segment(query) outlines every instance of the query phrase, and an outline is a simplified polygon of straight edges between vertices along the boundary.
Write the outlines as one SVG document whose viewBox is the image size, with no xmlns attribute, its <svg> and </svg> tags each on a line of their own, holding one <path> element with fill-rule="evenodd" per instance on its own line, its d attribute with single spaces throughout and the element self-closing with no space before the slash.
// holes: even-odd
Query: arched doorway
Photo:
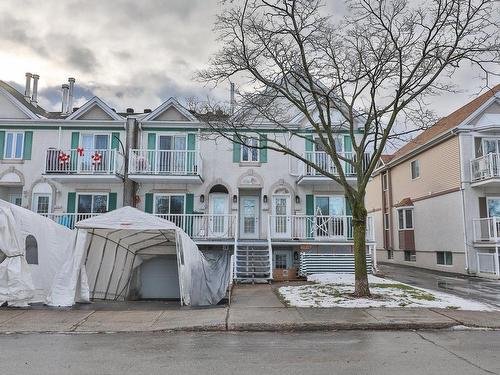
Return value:
<svg viewBox="0 0 500 375">
<path fill-rule="evenodd" d="M 224 237 L 229 228 L 229 197 L 228 190 L 223 184 L 217 184 L 212 187 L 209 192 L 209 237 Z"/>
</svg>

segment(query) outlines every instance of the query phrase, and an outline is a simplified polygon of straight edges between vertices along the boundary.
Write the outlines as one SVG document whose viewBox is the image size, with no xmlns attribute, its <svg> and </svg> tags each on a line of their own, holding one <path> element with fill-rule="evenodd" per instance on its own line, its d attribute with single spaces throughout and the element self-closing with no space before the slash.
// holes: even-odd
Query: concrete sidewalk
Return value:
<svg viewBox="0 0 500 375">
<path fill-rule="evenodd" d="M 234 288 L 231 307 L 219 306 L 208 308 L 182 308 L 175 303 L 128 303 L 113 303 L 99 302 L 70 309 L 55 309 L 37 306 L 30 309 L 16 309 L 0 308 L 0 333 L 56 332 L 62 333 L 131 332 L 171 331 L 307 331 L 330 330 L 390 330 L 413 329 L 438 329 L 462 326 L 500 329 L 500 312 L 484 312 L 449 310 L 445 309 L 377 308 L 356 309 L 336 308 L 299 308 L 285 307 L 273 290 L 280 285 L 263 285 L 240 285 Z"/>
</svg>

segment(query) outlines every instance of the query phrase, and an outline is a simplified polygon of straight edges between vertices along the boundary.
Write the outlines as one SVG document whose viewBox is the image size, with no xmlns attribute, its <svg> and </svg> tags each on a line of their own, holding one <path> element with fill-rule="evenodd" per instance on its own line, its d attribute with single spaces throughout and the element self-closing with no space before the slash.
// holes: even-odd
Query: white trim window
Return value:
<svg viewBox="0 0 500 375">
<path fill-rule="evenodd" d="M 410 164 L 411 176 L 412 180 L 414 180 L 420 177 L 420 171 L 419 160 L 417 159 L 418 160 L 413 160 Z"/>
<path fill-rule="evenodd" d="M 23 159 L 24 143 L 24 132 L 6 132 L 5 136 L 4 155 L 4 159 Z"/>
<path fill-rule="evenodd" d="M 77 193 L 77 213 L 86 213 L 90 214 L 99 213 L 103 213 L 108 212 L 108 203 L 109 205 L 108 193 Z"/>
<path fill-rule="evenodd" d="M 243 143 L 241 146 L 241 155 L 240 160 L 243 162 L 259 162 L 260 158 L 260 150 L 255 147 L 259 147 L 259 139 L 252 137 L 243 137 Z"/>
<path fill-rule="evenodd" d="M 382 187 L 383 191 L 387 191 L 388 189 L 388 176 L 387 172 L 382 174 Z"/>
<path fill-rule="evenodd" d="M 33 211 L 40 214 L 47 214 L 51 212 L 51 194 L 41 193 L 34 193 L 33 196 Z"/>
<path fill-rule="evenodd" d="M 389 213 L 385 213 L 383 214 L 384 230 L 389 230 L 390 226 L 389 217 Z"/>
<path fill-rule="evenodd" d="M 184 224 L 185 216 L 184 218 L 186 203 L 185 195 L 181 194 L 169 194 L 159 193 L 154 195 L 154 199 L 153 212 L 154 214 L 173 222 L 180 227 L 185 228 Z"/>
<path fill-rule="evenodd" d="M 414 225 L 413 208 L 400 208 L 402 209 L 398 209 L 398 220 L 399 230 L 412 230 L 414 229 Z"/>
<path fill-rule="evenodd" d="M 451 251 L 437 251 L 436 254 L 436 261 L 438 265 L 451 266 L 453 265 L 453 255 Z"/>
</svg>

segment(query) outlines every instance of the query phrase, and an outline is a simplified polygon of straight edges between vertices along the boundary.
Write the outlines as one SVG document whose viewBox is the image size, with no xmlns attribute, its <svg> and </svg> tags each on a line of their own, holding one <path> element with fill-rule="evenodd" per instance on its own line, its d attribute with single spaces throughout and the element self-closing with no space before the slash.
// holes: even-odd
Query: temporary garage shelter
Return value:
<svg viewBox="0 0 500 375">
<path fill-rule="evenodd" d="M 54 278 L 63 265 L 68 249 L 74 242 L 75 232 L 40 215 L 2 200 L 0 200 L 0 306 L 5 302 L 12 306 L 23 306 L 35 302 L 44 302 L 51 289 Z"/>
<path fill-rule="evenodd" d="M 197 246 L 184 231 L 171 222 L 130 207 L 124 207 L 105 214 L 93 217 L 77 223 L 75 240 L 64 265 L 56 277 L 50 294 L 47 301 L 49 305 L 60 306 L 69 306 L 77 302 L 89 301 L 93 299 L 115 300 L 161 298 L 180 298 L 181 304 L 197 306 L 217 304 L 225 295 L 230 279 L 230 254 L 226 251 L 209 257 L 198 250 Z"/>
</svg>

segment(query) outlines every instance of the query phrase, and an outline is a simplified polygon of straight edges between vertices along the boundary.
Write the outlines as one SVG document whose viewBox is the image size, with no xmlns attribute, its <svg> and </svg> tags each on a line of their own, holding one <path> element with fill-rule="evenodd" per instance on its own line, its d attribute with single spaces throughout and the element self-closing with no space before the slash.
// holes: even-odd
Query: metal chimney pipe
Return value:
<svg viewBox="0 0 500 375">
<path fill-rule="evenodd" d="M 232 81 L 230 84 L 230 113 L 231 115 L 234 114 L 235 107 L 236 103 L 235 96 L 235 85 Z"/>
<path fill-rule="evenodd" d="M 67 84 L 62 84 L 62 109 L 61 111 L 63 115 L 67 114 L 68 110 L 68 103 L 69 85 Z"/>
<path fill-rule="evenodd" d="M 39 78 L 40 78 L 38 74 L 33 74 L 32 79 L 33 77 L 33 90 L 31 100 L 31 102 L 36 108 L 37 104 L 37 100 L 38 82 Z"/>
<path fill-rule="evenodd" d="M 72 112 L 73 105 L 74 101 L 74 90 L 75 78 L 68 78 L 69 86 L 68 101 L 68 105 L 67 110 L 68 114 Z"/>
<path fill-rule="evenodd" d="M 31 99 L 31 82 L 32 74 L 28 72 L 26 74 L 25 72 L 26 79 L 25 92 L 24 96 L 27 101 L 30 101 Z"/>
</svg>

